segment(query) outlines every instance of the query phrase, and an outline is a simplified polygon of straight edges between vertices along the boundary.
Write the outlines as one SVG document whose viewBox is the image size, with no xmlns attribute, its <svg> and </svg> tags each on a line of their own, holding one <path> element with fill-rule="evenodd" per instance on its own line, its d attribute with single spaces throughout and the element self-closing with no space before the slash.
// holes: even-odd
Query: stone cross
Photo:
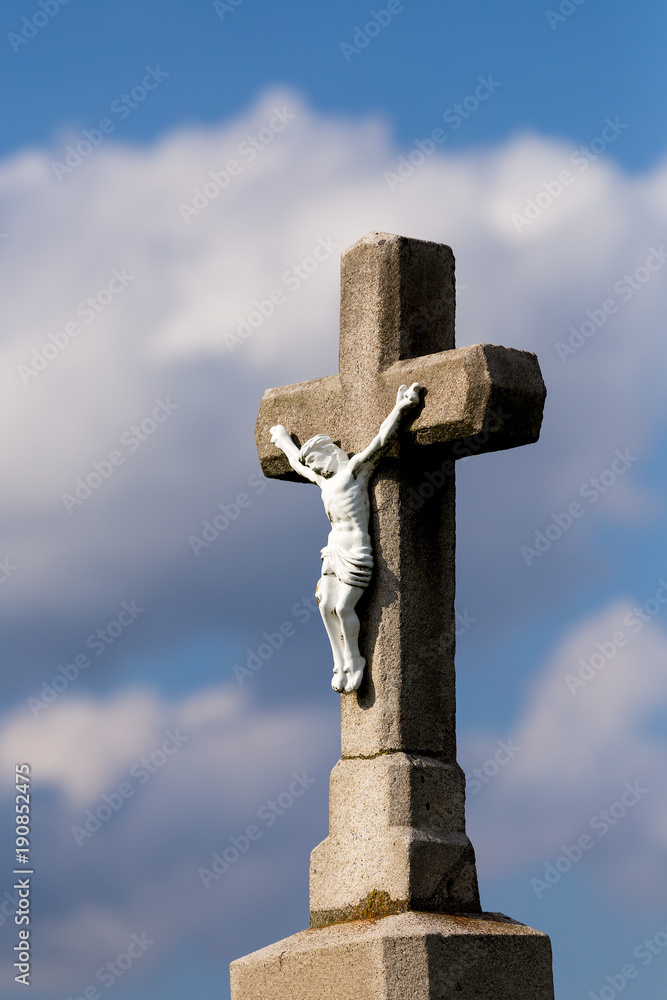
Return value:
<svg viewBox="0 0 667 1000">
<path fill-rule="evenodd" d="M 372 580 L 357 608 L 361 620 L 360 649 L 368 664 L 360 690 L 342 696 L 342 755 L 331 776 L 329 837 L 311 853 L 311 928 L 357 918 L 416 911 L 479 914 L 480 906 L 473 848 L 465 833 L 465 777 L 456 762 L 454 645 L 455 641 L 455 458 L 532 443 L 538 439 L 546 393 L 535 354 L 486 344 L 454 349 L 455 294 L 453 253 L 446 245 L 373 232 L 344 252 L 341 264 L 340 374 L 266 391 L 261 403 L 255 436 L 264 475 L 299 482 L 284 454 L 270 442 L 270 427 L 283 423 L 299 444 L 324 431 L 346 452 L 358 452 L 368 443 L 393 404 L 398 386 L 417 382 L 425 387 L 420 407 L 371 480 L 371 531 L 375 560 Z"/>
</svg>

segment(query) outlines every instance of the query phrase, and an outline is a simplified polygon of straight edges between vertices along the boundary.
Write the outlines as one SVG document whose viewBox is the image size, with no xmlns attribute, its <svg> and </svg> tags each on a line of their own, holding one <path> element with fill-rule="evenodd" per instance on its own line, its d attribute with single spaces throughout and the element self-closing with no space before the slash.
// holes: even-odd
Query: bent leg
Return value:
<svg viewBox="0 0 667 1000">
<path fill-rule="evenodd" d="M 343 637 L 344 655 L 343 664 L 346 676 L 345 692 L 355 691 L 360 686 L 365 666 L 365 660 L 361 655 L 359 650 L 358 641 L 360 622 L 355 610 L 356 605 L 364 592 L 363 588 L 355 587 L 345 584 L 339 583 L 336 607 L 336 613 L 340 622 Z"/>
<path fill-rule="evenodd" d="M 338 595 L 339 582 L 333 574 L 326 574 L 321 577 L 318 583 L 315 594 L 323 622 L 331 645 L 334 662 L 334 669 L 332 681 L 332 688 L 341 693 L 345 690 L 346 680 L 344 669 L 344 644 L 341 626 L 336 610 Z"/>
</svg>

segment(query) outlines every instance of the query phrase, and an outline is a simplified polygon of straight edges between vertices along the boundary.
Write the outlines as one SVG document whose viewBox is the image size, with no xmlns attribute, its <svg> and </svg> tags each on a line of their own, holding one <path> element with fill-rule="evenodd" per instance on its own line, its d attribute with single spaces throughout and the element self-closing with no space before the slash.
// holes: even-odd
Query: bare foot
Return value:
<svg viewBox="0 0 667 1000">
<path fill-rule="evenodd" d="M 344 693 L 347 689 L 347 676 L 343 670 L 337 667 L 335 667 L 331 683 L 333 690 L 339 693 Z"/>
<path fill-rule="evenodd" d="M 345 685 L 344 689 L 345 693 L 350 693 L 356 690 L 360 687 L 363 677 L 366 660 L 360 656 L 350 667 L 345 667 Z"/>
</svg>

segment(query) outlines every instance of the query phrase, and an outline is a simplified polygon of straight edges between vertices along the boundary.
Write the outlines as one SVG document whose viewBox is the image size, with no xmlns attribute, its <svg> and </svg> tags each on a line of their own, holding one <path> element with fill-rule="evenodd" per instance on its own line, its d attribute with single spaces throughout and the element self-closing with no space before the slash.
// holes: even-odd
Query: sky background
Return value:
<svg viewBox="0 0 667 1000">
<path fill-rule="evenodd" d="M 548 391 L 542 437 L 537 445 L 458 463 L 458 758 L 468 777 L 468 829 L 476 849 L 483 904 L 551 935 L 557 1000 L 613 996 L 663 1000 L 667 963 L 667 461 L 665 226 L 667 220 L 663 4 L 592 0 L 560 3 L 406 0 L 374 38 L 363 34 L 379 5 L 236 0 L 236 4 L 31 0 L 6 6 L 1 16 L 0 267 L 3 279 L 0 384 L 2 703 L 0 726 L 0 972 L 3 996 L 22 995 L 13 978 L 14 765 L 32 764 L 33 1000 L 108 995 L 134 1000 L 228 997 L 228 962 L 308 926 L 308 853 L 327 833 L 327 777 L 340 752 L 338 697 L 331 693 L 329 644 L 311 603 L 327 526 L 316 491 L 261 479 L 252 432 L 263 389 L 337 371 L 339 253 L 374 229 L 448 243 L 458 259 L 457 344 L 488 342 L 537 351 Z M 255 821 L 262 837 L 207 889 L 198 872 Z M 242 670 L 248 658 L 287 621 L 295 631 L 250 678 Z M 239 338 L 238 326 L 277 288 L 285 299 L 249 336 Z M 557 881 L 544 876 L 584 836 L 590 846 Z M 278 815 L 267 804 L 287 792 L 296 772 L 308 788 Z M 319 244 L 328 254 L 306 281 L 287 280 Z M 500 740 L 516 749 L 500 769 L 493 761 Z M 133 935 L 145 942 L 139 956 L 123 967 Z M 621 968 L 637 972 L 620 988 Z"/>
</svg>

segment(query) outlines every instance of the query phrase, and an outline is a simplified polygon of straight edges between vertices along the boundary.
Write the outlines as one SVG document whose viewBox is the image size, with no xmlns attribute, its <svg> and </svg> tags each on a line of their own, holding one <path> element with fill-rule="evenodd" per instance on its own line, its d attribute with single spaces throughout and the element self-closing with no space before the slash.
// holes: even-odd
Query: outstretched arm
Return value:
<svg viewBox="0 0 667 1000">
<path fill-rule="evenodd" d="M 276 425 L 270 428 L 271 438 L 271 442 L 282 451 L 286 456 L 292 469 L 304 478 L 320 486 L 323 479 L 312 470 L 301 462 L 299 458 L 299 451 L 285 427 L 281 425 Z"/>
<path fill-rule="evenodd" d="M 401 422 L 406 412 L 419 404 L 419 394 L 422 387 L 419 383 L 414 383 L 409 388 L 404 384 L 398 389 L 396 403 L 392 411 L 383 422 L 377 435 L 363 451 L 353 456 L 350 460 L 350 471 L 356 475 L 365 474 L 369 476 L 373 472 L 381 458 L 392 445 L 397 436 Z"/>
</svg>

